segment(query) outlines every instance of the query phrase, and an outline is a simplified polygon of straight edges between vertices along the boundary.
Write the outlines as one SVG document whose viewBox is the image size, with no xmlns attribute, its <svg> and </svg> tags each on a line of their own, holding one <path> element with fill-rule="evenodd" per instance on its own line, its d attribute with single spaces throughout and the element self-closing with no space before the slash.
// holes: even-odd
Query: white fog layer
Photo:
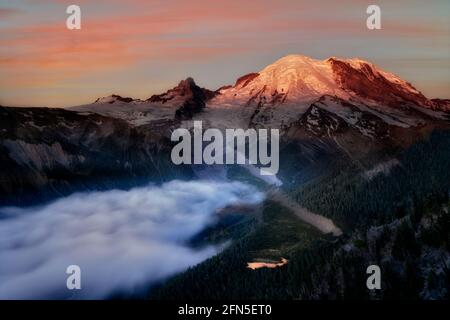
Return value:
<svg viewBox="0 0 450 320">
<path fill-rule="evenodd" d="M 117 292 L 131 292 L 136 288 L 157 282 L 200 262 L 217 253 L 219 249 L 211 246 L 193 250 L 185 242 L 212 223 L 216 210 L 228 205 L 261 203 L 264 196 L 253 187 L 238 182 L 182 181 L 173 181 L 160 186 L 151 186 L 136 188 L 126 191 L 114 190 L 102 192 L 78 193 L 37 208 L 0 208 L 0 299 L 105 298 Z M 78 265 L 81 269 L 81 290 L 70 291 L 66 287 L 66 268 L 70 265 Z"/>
</svg>

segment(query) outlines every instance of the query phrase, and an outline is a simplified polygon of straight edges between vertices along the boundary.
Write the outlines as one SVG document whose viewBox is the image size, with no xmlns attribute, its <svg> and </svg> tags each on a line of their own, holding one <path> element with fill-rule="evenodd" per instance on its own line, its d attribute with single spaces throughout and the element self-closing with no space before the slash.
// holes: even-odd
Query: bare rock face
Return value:
<svg viewBox="0 0 450 320">
<path fill-rule="evenodd" d="M 239 87 L 243 88 L 247 86 L 252 80 L 259 76 L 259 73 L 251 73 L 246 75 L 245 75 L 237 79 L 235 84 L 234 87 Z"/>
<path fill-rule="evenodd" d="M 99 104 L 106 103 L 113 104 L 117 102 L 129 103 L 135 101 L 139 101 L 130 97 L 123 97 L 119 95 L 113 94 L 112 95 L 105 97 L 99 98 L 93 103 L 95 104 Z"/>
<path fill-rule="evenodd" d="M 193 88 L 197 86 L 192 78 L 187 78 L 187 79 L 180 81 L 178 85 L 162 94 L 156 95 L 151 96 L 147 101 L 152 102 L 158 102 L 165 103 L 178 98 L 182 97 L 186 99 L 192 97 L 193 93 Z"/>
<path fill-rule="evenodd" d="M 150 102 L 170 105 L 176 108 L 175 118 L 180 119 L 190 119 L 194 114 L 202 111 L 205 107 L 205 103 L 215 96 L 215 92 L 199 87 L 191 77 L 183 80 L 175 87 L 167 91 L 166 93 L 158 95 L 154 95 L 146 101 Z"/>
<path fill-rule="evenodd" d="M 440 110 L 446 112 L 450 112 L 450 99 L 433 99 L 431 100 L 434 104 L 435 110 Z"/>
<path fill-rule="evenodd" d="M 421 93 L 410 84 L 394 75 L 380 70 L 372 64 L 362 60 L 358 59 L 343 60 L 335 58 L 331 58 L 327 60 L 332 67 L 336 81 L 343 90 L 352 92 L 360 97 L 373 100 L 381 104 L 393 107 L 399 107 L 399 105 L 407 103 L 412 103 L 422 107 L 432 108 L 433 104 Z"/>
<path fill-rule="evenodd" d="M 185 96 L 186 98 L 182 105 L 176 110 L 175 117 L 178 119 L 191 119 L 195 113 L 201 112 L 205 107 L 205 102 L 211 98 L 214 95 L 211 91 L 198 87 L 192 78 L 187 78 L 187 79 L 180 82 L 180 84 L 173 90 L 179 91 L 179 94 Z"/>
<path fill-rule="evenodd" d="M 0 205 L 21 205 L 37 203 L 80 190 L 112 188 L 139 184 L 141 179 L 146 180 L 160 181 L 173 176 L 183 176 L 186 168 L 173 167 L 170 158 L 171 143 L 164 130 L 155 125 L 149 130 L 146 126 L 137 128 L 122 120 L 93 113 L 88 114 L 60 109 L 0 107 L 0 161 L 2 169 L 0 184 Z"/>
</svg>

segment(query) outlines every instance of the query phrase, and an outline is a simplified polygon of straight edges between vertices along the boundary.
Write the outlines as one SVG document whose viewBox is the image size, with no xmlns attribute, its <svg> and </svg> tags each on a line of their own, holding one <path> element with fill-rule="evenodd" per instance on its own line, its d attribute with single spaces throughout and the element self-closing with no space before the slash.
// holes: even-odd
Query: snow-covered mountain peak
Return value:
<svg viewBox="0 0 450 320">
<path fill-rule="evenodd" d="M 276 61 L 259 71 L 242 76 L 231 86 L 226 86 L 214 91 L 199 87 L 191 77 L 179 82 L 176 86 L 159 95 L 155 95 L 144 101 L 113 95 L 99 99 L 93 104 L 72 108 L 77 111 L 92 112 L 124 119 L 137 125 L 168 119 L 187 120 L 194 118 L 204 120 L 217 128 L 248 127 L 286 127 L 295 122 L 314 104 L 319 108 L 349 119 L 357 119 L 361 110 L 382 119 L 386 123 L 400 127 L 413 126 L 423 123 L 423 117 L 442 118 L 446 116 L 442 111 L 450 109 L 448 100 L 438 100 L 430 101 L 410 84 L 394 74 L 384 71 L 370 62 L 359 58 L 344 59 L 333 57 L 323 60 L 315 59 L 301 55 L 288 55 Z M 334 101 L 346 101 L 355 107 L 349 108 L 343 103 Z"/>
<path fill-rule="evenodd" d="M 448 103 L 430 101 L 410 84 L 394 74 L 385 71 L 368 61 L 358 58 L 345 59 L 333 57 L 323 60 L 319 60 L 301 55 L 288 55 L 274 62 L 256 73 L 251 73 L 241 77 L 237 80 L 234 86 L 229 86 L 219 89 L 217 95 L 207 102 L 207 117 L 217 119 L 216 123 L 221 123 L 228 119 L 227 124 L 247 122 L 251 126 L 276 127 L 284 127 L 296 120 L 314 103 L 319 101 L 323 96 L 350 102 L 355 108 L 344 111 L 351 114 L 357 109 L 361 108 L 378 117 L 386 120 L 390 124 L 400 126 L 411 126 L 419 124 L 424 116 L 439 117 L 443 116 L 431 110 L 444 110 Z M 324 101 L 325 105 L 339 113 L 344 109 L 343 104 L 335 104 Z M 402 121 L 393 120 L 385 114 L 391 114 Z M 229 112 L 222 112 L 223 108 Z"/>
<path fill-rule="evenodd" d="M 226 87 L 220 90 L 220 95 L 216 96 L 211 103 L 224 105 L 249 104 L 269 104 L 274 105 L 295 103 L 312 100 L 323 95 L 334 95 L 345 96 L 345 92 L 340 89 L 333 76 L 332 66 L 325 61 L 318 60 L 300 55 L 288 55 L 274 62 L 257 73 L 252 73 L 238 79 L 233 87 Z"/>
<path fill-rule="evenodd" d="M 256 80 L 256 84 L 265 84 L 268 90 L 274 92 L 285 92 L 292 97 L 300 98 L 303 96 L 333 94 L 339 89 L 333 78 L 331 66 L 326 62 L 299 55 L 289 55 L 268 66 L 261 71 L 259 76 Z"/>
<path fill-rule="evenodd" d="M 333 57 L 323 60 L 319 60 L 301 55 L 288 55 L 269 65 L 257 73 L 252 73 L 238 79 L 234 86 L 225 87 L 219 90 L 220 94 L 211 101 L 211 105 L 231 106 L 236 105 L 260 105 L 271 106 L 300 104 L 307 103 L 324 95 L 336 96 L 343 99 L 355 99 L 374 102 L 378 104 L 393 107 L 407 104 L 411 104 L 432 109 L 436 106 L 424 96 L 409 83 L 394 74 L 385 71 L 368 61 L 358 58 L 345 59 Z"/>
</svg>

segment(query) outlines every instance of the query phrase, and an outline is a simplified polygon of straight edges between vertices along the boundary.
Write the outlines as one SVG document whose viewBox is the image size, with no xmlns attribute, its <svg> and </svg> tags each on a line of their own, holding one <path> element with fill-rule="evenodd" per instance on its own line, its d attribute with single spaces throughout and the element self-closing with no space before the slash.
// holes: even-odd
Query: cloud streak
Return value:
<svg viewBox="0 0 450 320">
<path fill-rule="evenodd" d="M 214 2 L 203 0 L 146 1 L 142 0 L 119 1 L 79 1 L 82 11 L 82 30 L 66 30 L 65 25 L 67 1 L 54 0 L 24 1 L 20 4 L 10 4 L 8 8 L 0 8 L 0 16 L 11 22 L 0 24 L 0 95 L 12 104 L 23 104 L 57 106 L 81 104 L 112 92 L 91 92 L 89 88 L 100 85 L 111 90 L 121 89 L 126 95 L 144 98 L 163 89 L 161 82 L 168 79 L 175 84 L 182 78 L 193 75 L 212 89 L 234 82 L 235 77 L 258 70 L 285 54 L 297 53 L 324 59 L 330 56 L 354 57 L 359 56 L 374 61 L 401 57 L 420 59 L 430 57 L 430 52 L 423 49 L 432 46 L 433 54 L 448 57 L 450 23 L 441 13 L 448 11 L 449 5 L 439 1 L 427 3 L 404 1 L 381 1 L 383 29 L 375 32 L 366 29 L 366 8 L 369 3 L 353 0 L 338 1 L 266 0 Z M 419 79 L 431 86 L 446 84 L 436 74 L 439 70 L 430 67 L 427 76 L 418 71 L 409 81 L 414 83 Z M 149 88 L 142 88 L 143 84 L 149 84 Z"/>
<path fill-rule="evenodd" d="M 217 253 L 218 248 L 211 246 L 195 250 L 186 245 L 187 240 L 215 221 L 215 210 L 238 203 L 255 204 L 263 200 L 263 195 L 250 186 L 237 182 L 173 181 L 160 186 L 149 186 L 123 191 L 115 190 L 103 192 L 78 193 L 38 208 L 0 208 L 0 287 L 0 299 L 103 299 L 115 293 L 129 293 L 166 278 L 204 260 Z M 81 291 L 69 291 L 66 287 L 66 267 L 73 264 L 81 266 Z"/>
</svg>

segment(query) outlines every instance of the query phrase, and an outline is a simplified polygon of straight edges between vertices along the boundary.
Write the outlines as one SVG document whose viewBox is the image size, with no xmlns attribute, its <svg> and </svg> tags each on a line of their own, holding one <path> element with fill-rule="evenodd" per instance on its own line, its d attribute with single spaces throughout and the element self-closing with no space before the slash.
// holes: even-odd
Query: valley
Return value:
<svg viewBox="0 0 450 320">
<path fill-rule="evenodd" d="M 365 299 L 412 298 L 433 299 L 448 298 L 450 260 L 449 256 L 450 129 L 448 100 L 428 98 L 406 81 L 362 59 L 331 58 L 319 60 L 299 55 L 288 55 L 259 71 L 238 78 L 235 84 L 214 90 L 199 87 L 190 77 L 164 93 L 141 100 L 115 94 L 100 98 L 90 104 L 62 109 L 0 106 L 0 229 L 17 231 L 4 238 L 0 254 L 6 256 L 36 240 L 37 252 L 42 249 L 49 257 L 20 260 L 21 255 L 7 257 L 23 266 L 23 274 L 43 272 L 38 267 L 60 254 L 56 239 L 66 238 L 56 230 L 79 231 L 82 240 L 96 238 L 98 246 L 80 247 L 77 255 L 62 258 L 63 263 L 82 258 L 90 270 L 101 271 L 112 277 L 120 274 L 121 286 L 102 286 L 100 298 L 133 297 L 155 299 Z M 170 139 L 177 128 L 192 134 L 200 120 L 203 132 L 210 129 L 279 130 L 279 169 L 276 175 L 261 175 L 260 167 L 249 164 L 212 165 L 172 163 L 171 154 L 176 142 Z M 374 293 L 365 288 L 365 266 L 379 264 L 385 272 L 383 289 Z M 114 268 L 103 270 L 101 258 L 129 255 Z M 130 279 L 117 271 L 125 265 L 140 276 Z M 111 239 L 115 250 L 104 244 L 101 239 Z M 37 225 L 36 232 L 22 233 L 32 225 Z M 263 263 L 250 270 L 249 263 Z M 171 272 L 159 271 L 158 263 Z M 175 255 L 160 254 L 165 250 Z M 48 227 L 46 221 L 59 228 Z"/>
</svg>

